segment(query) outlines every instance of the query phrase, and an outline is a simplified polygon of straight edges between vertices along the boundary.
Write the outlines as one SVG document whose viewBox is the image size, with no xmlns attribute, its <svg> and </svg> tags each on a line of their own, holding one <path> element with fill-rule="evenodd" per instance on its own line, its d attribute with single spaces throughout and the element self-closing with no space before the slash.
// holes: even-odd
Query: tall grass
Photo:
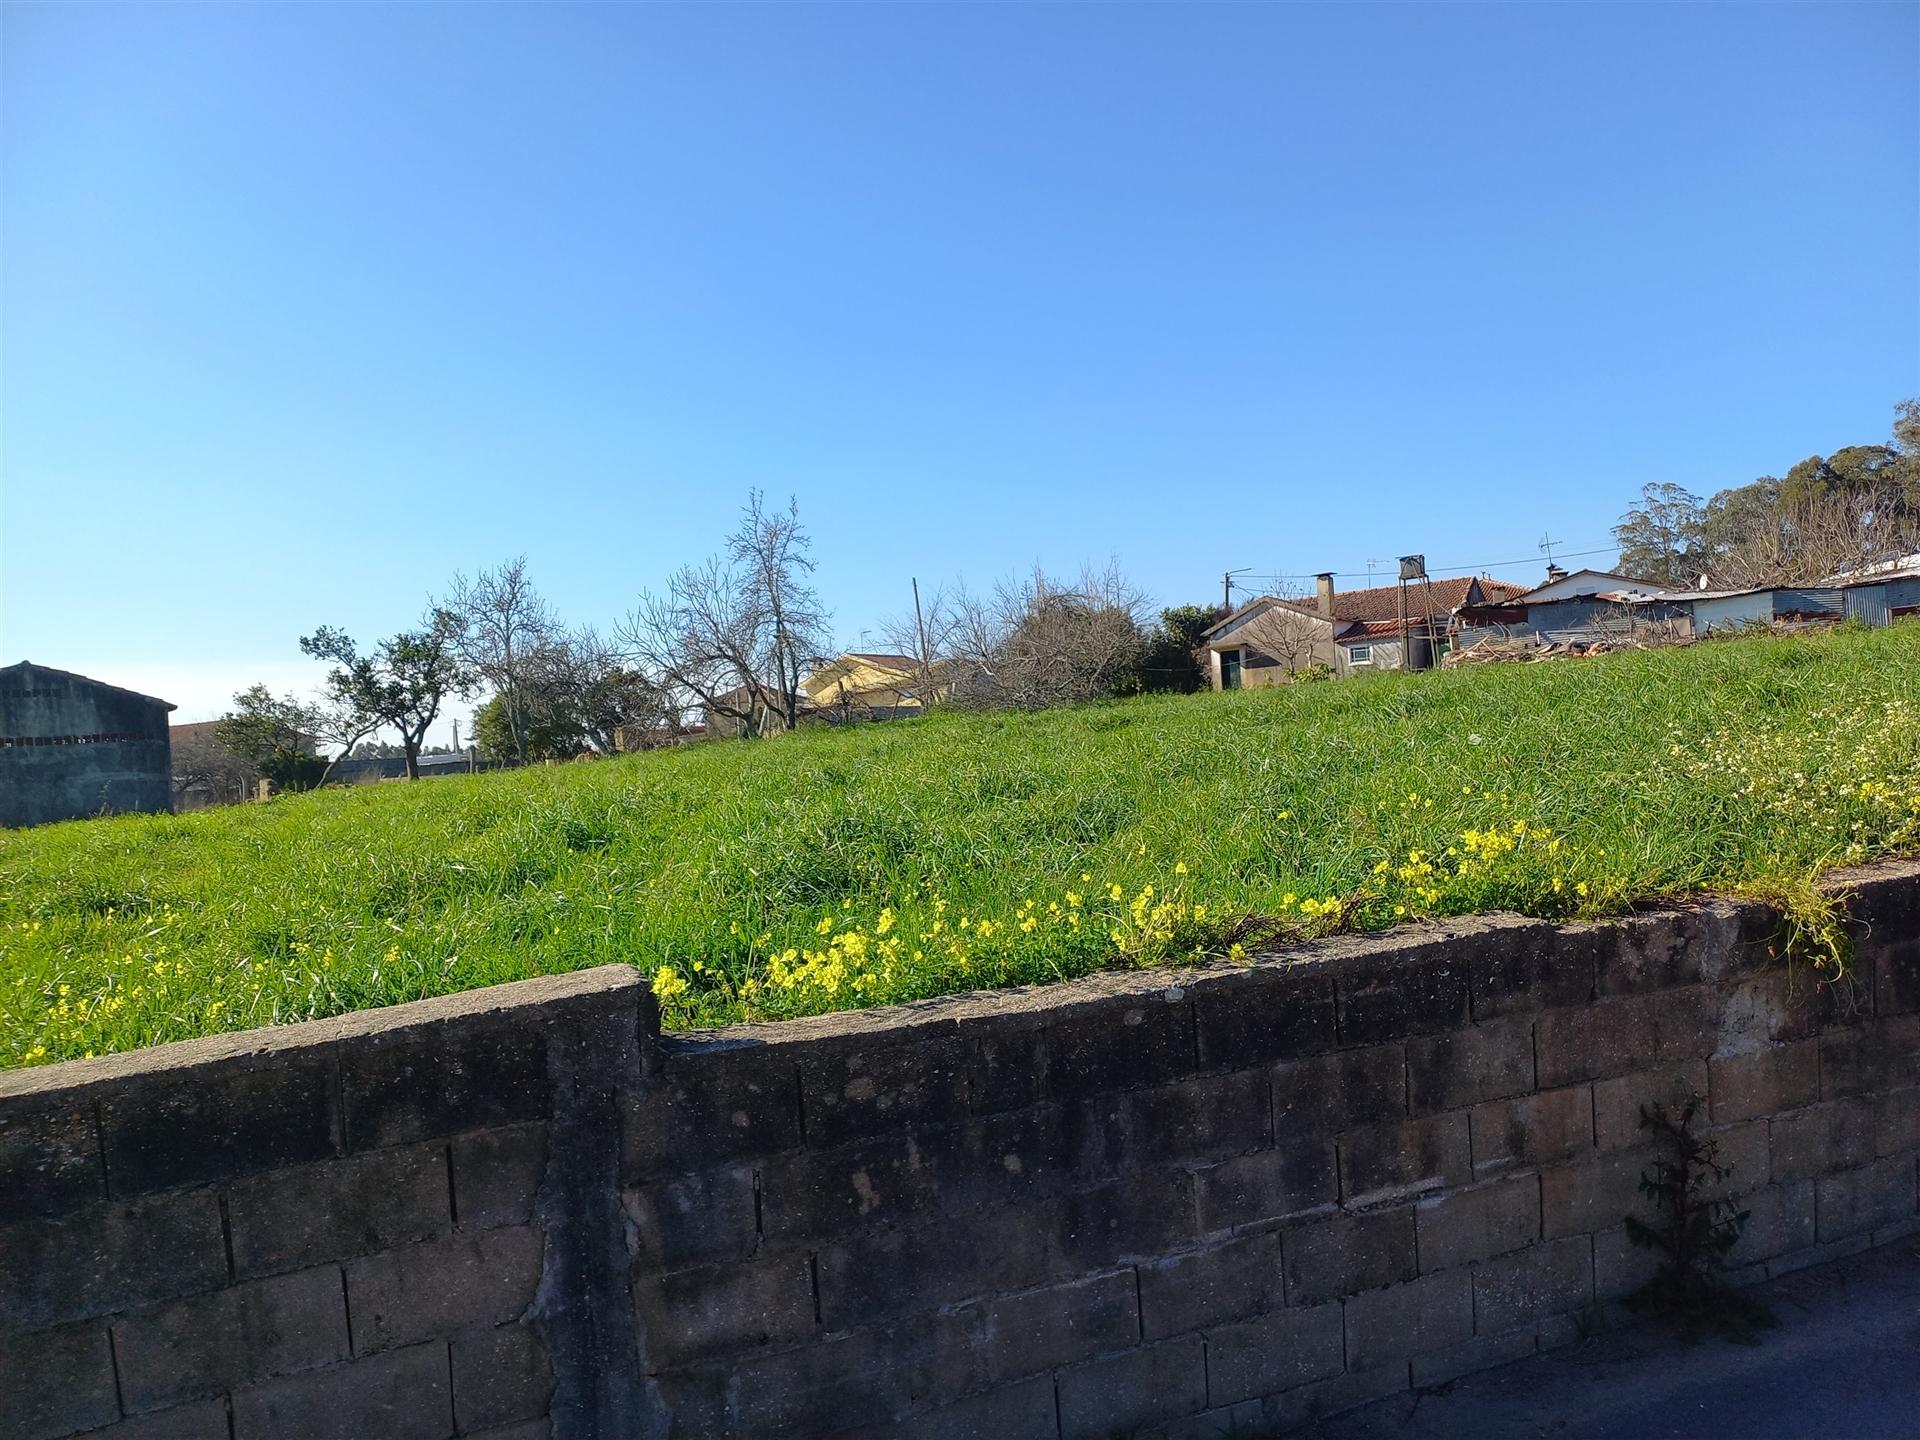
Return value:
<svg viewBox="0 0 1920 1440">
<path fill-rule="evenodd" d="M 1920 846 L 1920 625 L 1883 631 L 1743 640 L 1678 650 L 1195 697 L 1151 698 L 1035 714 L 964 714 L 501 774 L 324 792 L 185 817 L 121 817 L 0 834 L 0 1065 L 20 1065 L 361 1008 L 617 960 L 642 967 L 675 1026 L 774 1017 L 1240 950 L 1267 934 L 1385 926 L 1405 917 L 1505 908 L 1541 915 L 1603 915 L 1640 900 L 1714 888 L 1793 896 L 1822 868 Z"/>
</svg>

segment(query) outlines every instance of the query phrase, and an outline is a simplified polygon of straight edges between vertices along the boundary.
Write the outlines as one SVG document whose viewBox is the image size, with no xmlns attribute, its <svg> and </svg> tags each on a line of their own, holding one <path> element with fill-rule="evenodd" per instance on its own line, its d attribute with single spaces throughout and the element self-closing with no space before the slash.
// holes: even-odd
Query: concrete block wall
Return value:
<svg viewBox="0 0 1920 1440">
<path fill-rule="evenodd" d="M 1642 1103 L 1698 1096 L 1749 1219 L 1735 1278 L 1759 1279 L 1920 1231 L 1920 866 L 1852 876 L 1858 948 L 1853 982 L 1824 990 L 1768 954 L 1775 921 L 1757 907 L 1716 902 L 1602 925 L 1554 925 L 1505 917 L 1306 946 L 1246 968 L 1105 977 L 1042 989 L 664 1040 L 631 1107 L 621 1191 L 637 1236 L 633 1292 L 646 1368 L 676 1435 L 1154 1437 L 1267 1435 L 1372 1399 L 1566 1344 L 1650 1272 L 1623 1229 L 1655 1152 L 1638 1120 Z"/>
<path fill-rule="evenodd" d="M 305 1437 L 528 1437 L 547 1434 L 549 1414 L 609 1418 L 638 1384 L 632 1327 L 613 1337 L 593 1333 L 625 1313 L 625 1236 L 615 1197 L 619 1115 L 608 1081 L 637 1072 L 644 990 L 630 971 L 612 969 L 318 1022 L 0 1076 L 0 1436 L 28 1440 L 82 1433 L 108 1440 L 295 1440 Z"/>
<path fill-rule="evenodd" d="M 1716 903 L 1589 926 L 1499 918 L 1309 945 L 1250 965 L 1127 975 L 718 1033 L 659 1037 L 645 985 L 620 966 L 323 1022 L 0 1076 L 0 1436 L 216 1436 L 1187 1436 L 1256 1434 L 1562 1344 L 1647 1273 L 1622 1228 L 1651 1155 L 1638 1106 L 1698 1093 L 1751 1219 L 1737 1257 L 1743 1279 L 1781 1273 L 1920 1230 L 1920 865 L 1849 876 L 1858 950 L 1852 983 L 1823 990 L 1766 954 L 1772 921 L 1755 907 Z"/>
</svg>

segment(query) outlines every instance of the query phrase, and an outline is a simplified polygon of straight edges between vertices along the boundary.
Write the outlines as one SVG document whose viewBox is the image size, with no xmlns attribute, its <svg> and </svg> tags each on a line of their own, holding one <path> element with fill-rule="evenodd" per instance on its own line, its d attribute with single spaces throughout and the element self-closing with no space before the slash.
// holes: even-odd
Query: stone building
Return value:
<svg viewBox="0 0 1920 1440">
<path fill-rule="evenodd" d="M 171 811 L 169 713 L 176 707 L 165 701 L 68 672 L 23 662 L 0 669 L 0 826 L 25 826 L 110 813 Z"/>
</svg>

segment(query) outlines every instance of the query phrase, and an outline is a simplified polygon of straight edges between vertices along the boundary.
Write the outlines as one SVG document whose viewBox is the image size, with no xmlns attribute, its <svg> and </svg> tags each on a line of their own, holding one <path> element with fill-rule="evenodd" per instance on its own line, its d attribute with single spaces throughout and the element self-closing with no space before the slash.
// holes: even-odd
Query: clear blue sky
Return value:
<svg viewBox="0 0 1920 1440">
<path fill-rule="evenodd" d="M 370 637 L 410 622 L 450 573 L 521 552 L 564 615 L 610 626 L 643 587 L 716 546 L 750 485 L 799 496 L 843 642 L 909 604 L 908 584 L 1115 558 L 1165 604 L 1217 598 L 1223 568 L 1355 572 L 1405 551 L 1530 579 L 1543 532 L 1589 549 L 1648 480 L 1710 491 L 1888 431 L 1893 403 L 1920 390 L 1920 11 L 1914 5 L 1315 7 L 62 5 L 5 7 L 0 112 L 0 664 L 25 657 L 157 691 L 198 718 L 251 678 L 299 678 L 294 638 L 325 620 Z"/>
</svg>

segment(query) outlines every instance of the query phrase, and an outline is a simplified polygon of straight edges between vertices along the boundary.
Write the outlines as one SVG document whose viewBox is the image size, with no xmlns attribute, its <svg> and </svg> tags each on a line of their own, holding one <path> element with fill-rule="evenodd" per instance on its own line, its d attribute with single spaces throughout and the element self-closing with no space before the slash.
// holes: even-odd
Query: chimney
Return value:
<svg viewBox="0 0 1920 1440">
<path fill-rule="evenodd" d="M 1552 584 L 1567 578 L 1568 572 L 1564 567 L 1550 561 L 1547 567 L 1545 583 Z"/>
<path fill-rule="evenodd" d="M 1334 615 L 1334 596 L 1333 573 L 1324 571 L 1316 576 L 1317 610 L 1322 617 L 1332 619 Z"/>
</svg>

